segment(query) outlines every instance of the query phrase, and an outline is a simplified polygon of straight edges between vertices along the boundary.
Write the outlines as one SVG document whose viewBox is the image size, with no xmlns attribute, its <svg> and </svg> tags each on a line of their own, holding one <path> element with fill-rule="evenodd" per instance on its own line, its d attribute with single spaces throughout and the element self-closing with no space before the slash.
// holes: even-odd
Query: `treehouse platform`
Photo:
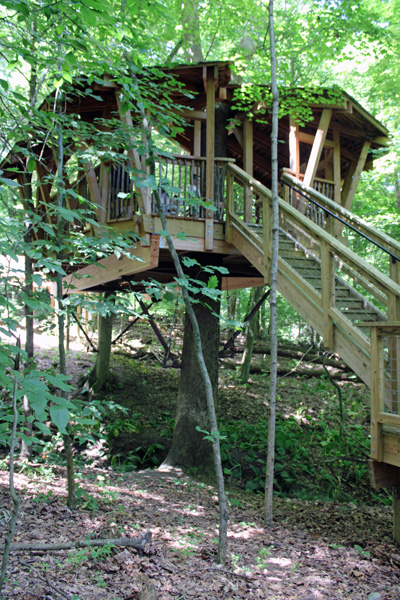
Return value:
<svg viewBox="0 0 400 600">
<path fill-rule="evenodd" d="M 225 266 L 229 273 L 221 282 L 222 290 L 269 285 L 272 250 L 272 217 L 270 137 L 271 131 L 270 92 L 267 86 L 246 92 L 238 102 L 239 84 L 231 81 L 230 63 L 220 62 L 158 69 L 155 78 L 161 90 L 167 81 L 175 81 L 168 95 L 169 118 L 178 118 L 179 124 L 169 150 L 149 157 L 142 139 L 149 133 L 146 115 L 126 99 L 124 89 L 110 76 L 91 84 L 90 96 L 70 92 L 65 103 L 65 111 L 90 124 L 118 119 L 124 131 L 126 145 L 119 143 L 118 156 L 108 148 L 94 148 L 94 139 L 85 141 L 90 153 L 79 148 L 78 175 L 73 185 L 76 195 L 67 196 L 70 208 L 76 208 L 76 196 L 91 203 L 92 222 L 139 236 L 127 255 L 110 255 L 91 265 L 68 266 L 70 272 L 64 281 L 65 293 L 143 289 L 143 282 L 154 279 L 162 283 L 174 282 L 175 270 L 167 248 L 156 203 L 159 199 L 178 254 L 195 257 L 200 263 Z M 361 173 L 371 168 L 376 154 L 385 151 L 389 131 L 344 91 L 321 90 L 306 96 L 303 90 L 288 90 L 282 97 L 282 106 L 290 106 L 279 122 L 279 164 L 280 176 L 278 290 L 323 339 L 325 348 L 337 353 L 371 389 L 371 470 L 374 486 L 399 486 L 400 448 L 400 242 L 371 227 L 350 211 Z M 35 209 L 51 222 L 48 209 L 54 200 L 42 164 L 37 166 L 38 190 Z M 74 224 L 84 228 L 87 236 L 99 236 L 100 229 L 88 224 Z M 55 171 L 54 160 L 48 154 L 46 168 Z M 8 166 L 17 163 L 15 158 L 9 157 Z M 23 174 L 19 175 L 23 195 Z"/>
</svg>

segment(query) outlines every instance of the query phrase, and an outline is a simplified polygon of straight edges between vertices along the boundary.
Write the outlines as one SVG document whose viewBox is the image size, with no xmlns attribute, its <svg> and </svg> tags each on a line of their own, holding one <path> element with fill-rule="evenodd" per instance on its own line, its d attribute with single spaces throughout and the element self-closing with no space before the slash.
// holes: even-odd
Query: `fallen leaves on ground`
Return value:
<svg viewBox="0 0 400 600">
<path fill-rule="evenodd" d="M 188 478 L 178 471 L 167 473 L 155 471 L 120 475 L 108 470 L 88 469 L 80 474 L 79 484 L 89 494 L 80 510 L 72 513 L 65 505 L 66 489 L 63 469 L 57 469 L 55 475 L 48 471 L 44 474 L 38 469 L 16 475 L 16 484 L 23 501 L 14 541 L 51 542 L 91 538 L 136 537 L 150 529 L 154 540 L 145 555 L 140 557 L 134 550 L 108 547 L 55 552 L 11 552 L 7 582 L 3 591 L 4 598 L 23 600 L 157 600 L 270 599 L 300 600 L 339 599 L 366 600 L 373 591 L 383 600 L 395 600 L 400 594 L 400 549 L 391 542 L 391 509 L 387 507 L 359 507 L 353 504 L 339 505 L 323 502 L 275 499 L 275 524 L 270 529 L 263 529 L 262 498 L 243 494 L 232 496 L 229 530 L 229 562 L 222 568 L 215 564 L 217 538 L 218 508 L 215 490 L 211 487 Z M 11 507 L 7 488 L 8 474 L 4 470 L 0 474 L 0 531 L 5 539 Z"/>
</svg>

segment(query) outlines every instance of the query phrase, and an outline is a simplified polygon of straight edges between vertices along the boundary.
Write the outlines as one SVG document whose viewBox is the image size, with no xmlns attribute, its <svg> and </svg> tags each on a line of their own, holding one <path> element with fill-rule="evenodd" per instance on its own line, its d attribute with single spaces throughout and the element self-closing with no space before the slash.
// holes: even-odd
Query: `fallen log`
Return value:
<svg viewBox="0 0 400 600">
<path fill-rule="evenodd" d="M 316 377 L 320 377 L 325 374 L 324 368 L 310 369 L 299 368 L 295 369 L 290 369 L 279 366 L 277 372 L 279 377 L 287 376 L 304 377 L 309 378 Z M 347 380 L 349 374 L 347 368 L 346 372 L 329 372 L 333 380 Z M 269 373 L 269 367 L 263 367 L 259 365 L 252 365 L 250 369 L 250 374 Z M 234 370 L 241 365 L 232 361 L 223 360 L 220 365 L 225 368 Z"/>
<path fill-rule="evenodd" d="M 311 362 L 317 364 L 323 364 L 324 360 L 322 355 L 316 354 L 303 353 L 298 351 L 282 349 L 278 348 L 278 356 L 286 358 L 291 358 L 301 360 L 304 356 L 304 362 Z M 347 365 L 339 360 L 332 358 L 326 358 L 324 364 L 347 371 L 352 370 Z M 270 348 L 266 346 L 260 346 L 254 345 L 253 352 L 255 354 L 269 354 Z M 239 347 L 235 347 L 235 353 L 241 353 L 244 351 L 244 347 L 237 346 Z"/>
<path fill-rule="evenodd" d="M 33 552 L 42 551 L 49 552 L 53 551 L 68 550 L 90 547 L 102 547 L 106 546 L 129 547 L 134 548 L 142 556 L 146 545 L 150 544 L 152 539 L 152 533 L 148 530 L 139 538 L 127 538 L 105 539 L 83 539 L 72 542 L 66 542 L 37 544 L 28 542 L 16 542 L 11 544 L 10 551 L 28 550 Z M 0 547 L 0 551 L 4 551 L 4 543 Z"/>
</svg>

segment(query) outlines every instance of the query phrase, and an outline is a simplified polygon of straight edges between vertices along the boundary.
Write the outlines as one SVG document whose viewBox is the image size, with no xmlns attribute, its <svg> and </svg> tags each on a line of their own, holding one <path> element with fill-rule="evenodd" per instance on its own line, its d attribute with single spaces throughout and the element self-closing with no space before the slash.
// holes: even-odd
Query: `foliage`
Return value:
<svg viewBox="0 0 400 600">
<path fill-rule="evenodd" d="M 276 431 L 275 488 L 278 495 L 292 497 L 341 501 L 355 500 L 353 494 L 361 482 L 368 478 L 368 467 L 366 457 L 368 453 L 368 438 L 363 427 L 354 425 L 348 438 L 344 441 L 341 436 L 340 428 L 334 427 L 322 414 L 316 421 L 310 422 L 298 416 L 293 415 L 286 418 L 281 416 L 277 416 Z M 267 420 L 261 420 L 254 425 L 241 421 L 233 423 L 221 422 L 221 433 L 224 437 L 221 443 L 221 448 L 225 474 L 234 481 L 244 486 L 247 491 L 263 491 L 265 483 L 265 459 L 268 424 Z"/>
</svg>

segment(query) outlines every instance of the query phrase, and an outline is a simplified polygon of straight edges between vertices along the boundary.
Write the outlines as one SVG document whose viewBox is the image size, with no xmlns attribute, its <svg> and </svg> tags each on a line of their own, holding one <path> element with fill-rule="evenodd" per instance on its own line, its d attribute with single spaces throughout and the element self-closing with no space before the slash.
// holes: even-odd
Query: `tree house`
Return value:
<svg viewBox="0 0 400 600">
<path fill-rule="evenodd" d="M 69 93 L 64 104 L 65 112 L 91 124 L 102 118 L 100 127 L 107 130 L 106 121 L 116 117 L 127 127 L 124 158 L 114 161 L 108 148 L 94 148 L 93 138 L 86 141 L 88 147 L 92 146 L 91 159 L 81 166 L 76 188 L 80 196 L 93 200 L 96 220 L 115 229 L 139 234 L 141 241 L 131 248 L 132 258 L 109 256 L 97 264 L 71 269 L 65 280 L 65 293 L 140 289 L 143 280 L 152 278 L 166 284 L 174 280 L 174 267 L 161 232 L 161 224 L 154 198 L 158 193 L 178 253 L 195 256 L 203 264 L 225 265 L 230 274 L 222 280 L 223 290 L 268 284 L 271 258 L 271 180 L 270 149 L 271 115 L 259 92 L 255 101 L 248 94 L 246 111 L 238 108 L 236 97 L 240 86 L 231 81 L 230 63 L 215 62 L 159 69 L 160 90 L 166 77 L 173 76 L 178 83 L 169 92 L 169 107 L 182 121 L 174 142 L 182 151 L 157 154 L 150 168 L 139 148 L 141 141 L 136 137 L 145 116 L 134 106 L 127 107 L 123 89 L 109 76 L 90 85 L 90 94 Z M 279 118 L 279 167 L 281 174 L 278 289 L 323 338 L 325 347 L 338 353 L 372 390 L 372 464 L 375 485 L 397 485 L 400 462 L 400 243 L 366 224 L 349 211 L 362 171 L 371 168 L 376 153 L 388 143 L 388 130 L 344 91 L 332 95 L 328 90 L 302 102 L 303 90 L 292 90 L 299 112 L 303 103 L 310 116 L 300 125 L 294 113 Z M 51 187 L 44 176 L 43 166 L 37 168 L 39 183 L 36 211 L 45 216 L 52 201 Z M 369 243 L 371 257 L 379 255 L 379 268 L 357 255 L 357 248 Z M 48 171 L 55 171 L 51 156 L 43 154 Z M 94 235 L 91 227 L 83 225 L 87 235 Z M 144 184 L 151 175 L 152 189 Z"/>
</svg>

